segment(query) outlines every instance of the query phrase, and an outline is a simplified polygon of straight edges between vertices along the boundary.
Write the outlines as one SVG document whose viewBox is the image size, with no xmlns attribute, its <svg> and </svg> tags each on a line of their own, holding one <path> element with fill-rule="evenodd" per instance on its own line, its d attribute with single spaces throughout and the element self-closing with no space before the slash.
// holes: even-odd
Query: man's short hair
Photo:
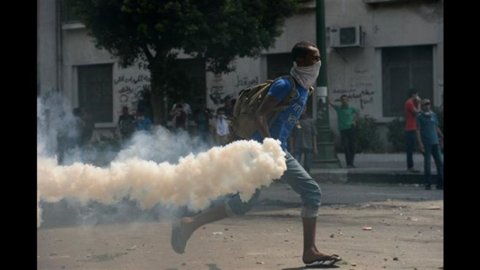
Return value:
<svg viewBox="0 0 480 270">
<path fill-rule="evenodd" d="M 304 58 L 310 50 L 309 46 L 310 47 L 312 47 L 317 48 L 317 47 L 314 43 L 306 41 L 302 41 L 297 43 L 296 43 L 292 49 L 291 54 L 293 61 L 296 61 L 298 57 L 299 58 Z"/>
<path fill-rule="evenodd" d="M 342 94 L 340 97 L 340 99 L 344 98 L 348 98 L 349 97 L 345 94 Z"/>
<path fill-rule="evenodd" d="M 421 101 L 421 105 L 430 105 L 431 103 L 430 99 L 424 98 L 426 99 L 422 99 Z"/>
</svg>

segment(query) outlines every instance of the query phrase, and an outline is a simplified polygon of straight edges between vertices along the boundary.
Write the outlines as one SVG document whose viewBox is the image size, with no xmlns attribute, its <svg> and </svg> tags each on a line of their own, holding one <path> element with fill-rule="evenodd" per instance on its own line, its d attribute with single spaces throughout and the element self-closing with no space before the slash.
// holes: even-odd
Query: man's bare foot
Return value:
<svg viewBox="0 0 480 270">
<path fill-rule="evenodd" d="M 175 252 L 180 254 L 184 253 L 185 248 L 188 240 L 193 232 L 193 231 L 189 225 L 193 222 L 192 218 L 186 217 L 185 217 L 181 219 L 173 222 L 172 224 L 171 243 L 172 248 Z"/>
<path fill-rule="evenodd" d="M 312 249 L 306 250 L 304 252 L 302 259 L 305 264 L 310 264 L 317 261 L 321 261 L 324 264 L 332 265 L 336 262 L 342 260 L 339 256 L 334 254 L 330 255 L 321 252 L 314 246 Z"/>
</svg>

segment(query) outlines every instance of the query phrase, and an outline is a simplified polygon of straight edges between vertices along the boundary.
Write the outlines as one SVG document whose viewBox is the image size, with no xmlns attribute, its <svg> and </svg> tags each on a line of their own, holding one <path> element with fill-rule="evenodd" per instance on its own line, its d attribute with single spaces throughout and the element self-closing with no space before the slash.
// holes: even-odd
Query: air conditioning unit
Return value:
<svg viewBox="0 0 480 270">
<path fill-rule="evenodd" d="M 364 42 L 363 38 L 364 34 L 361 26 L 349 26 L 347 27 L 330 27 L 330 47 L 336 48 L 349 47 L 364 47 Z"/>
</svg>

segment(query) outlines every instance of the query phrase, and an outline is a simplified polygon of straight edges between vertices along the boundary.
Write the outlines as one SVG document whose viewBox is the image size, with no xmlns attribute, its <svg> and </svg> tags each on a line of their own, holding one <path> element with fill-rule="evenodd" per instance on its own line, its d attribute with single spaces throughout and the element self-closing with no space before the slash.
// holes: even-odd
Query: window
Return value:
<svg viewBox="0 0 480 270">
<path fill-rule="evenodd" d="M 408 92 L 409 88 L 414 88 L 418 90 L 420 97 L 433 100 L 433 47 L 429 45 L 427 46 L 418 46 L 398 47 L 386 48 L 382 49 L 382 70 L 383 100 L 383 115 L 386 117 L 394 117 L 403 116 L 404 112 L 403 110 L 404 103 L 408 97 Z"/>
<path fill-rule="evenodd" d="M 69 2 L 68 0 L 62 0 L 61 2 L 61 6 L 62 22 L 64 23 L 68 23 L 79 22 L 79 17 L 75 12 L 72 6 Z"/>
<path fill-rule="evenodd" d="M 267 79 L 274 79 L 281 76 L 289 74 L 290 70 L 293 61 L 290 53 L 282 53 L 278 54 L 271 54 L 267 55 Z"/>
<path fill-rule="evenodd" d="M 113 90 L 112 81 L 113 79 L 112 74 L 113 64 L 101 64 L 99 65 L 94 65 L 78 66 L 78 83 L 79 103 L 79 107 L 90 112 L 95 123 L 106 123 L 113 122 Z"/>
</svg>

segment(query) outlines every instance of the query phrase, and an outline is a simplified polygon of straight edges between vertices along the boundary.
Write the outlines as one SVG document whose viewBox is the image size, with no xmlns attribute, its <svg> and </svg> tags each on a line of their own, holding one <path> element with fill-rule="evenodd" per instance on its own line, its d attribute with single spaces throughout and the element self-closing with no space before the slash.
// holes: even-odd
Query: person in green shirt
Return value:
<svg viewBox="0 0 480 270">
<path fill-rule="evenodd" d="M 359 115 L 357 110 L 349 105 L 349 100 L 347 95 L 342 95 L 340 98 L 341 105 L 335 105 L 328 101 L 330 105 L 334 108 L 337 114 L 338 122 L 338 126 L 340 131 L 341 137 L 341 141 L 345 152 L 346 162 L 347 168 L 354 168 L 355 142 L 355 128 Z"/>
</svg>

